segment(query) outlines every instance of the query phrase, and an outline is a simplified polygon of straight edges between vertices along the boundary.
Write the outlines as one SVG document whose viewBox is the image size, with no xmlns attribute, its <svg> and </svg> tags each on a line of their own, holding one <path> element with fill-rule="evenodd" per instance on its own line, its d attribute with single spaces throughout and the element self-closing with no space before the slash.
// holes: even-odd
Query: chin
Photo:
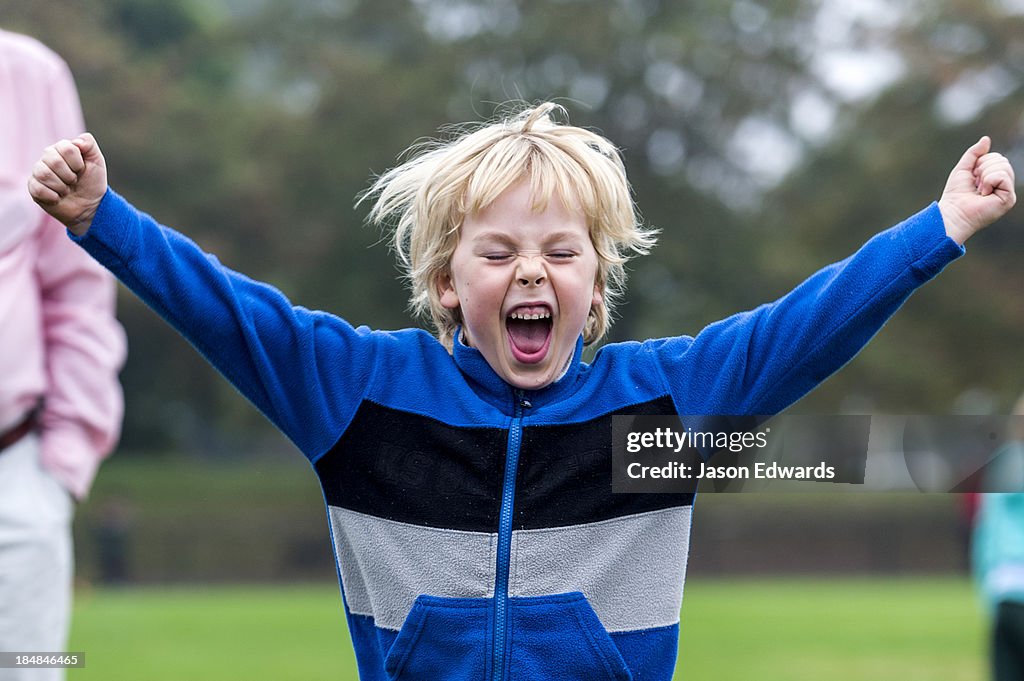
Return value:
<svg viewBox="0 0 1024 681">
<path fill-rule="evenodd" d="M 526 390 L 539 390 L 553 383 L 555 379 L 547 375 L 532 377 L 514 377 L 508 382 L 516 388 Z"/>
<path fill-rule="evenodd" d="M 537 365 L 526 365 L 513 361 L 508 362 L 504 380 L 516 388 L 528 390 L 539 390 L 555 382 L 561 377 L 562 373 L 557 367 L 564 367 L 568 362 L 568 356 L 561 361 L 551 362 L 546 359 L 542 362 L 543 366 Z"/>
</svg>

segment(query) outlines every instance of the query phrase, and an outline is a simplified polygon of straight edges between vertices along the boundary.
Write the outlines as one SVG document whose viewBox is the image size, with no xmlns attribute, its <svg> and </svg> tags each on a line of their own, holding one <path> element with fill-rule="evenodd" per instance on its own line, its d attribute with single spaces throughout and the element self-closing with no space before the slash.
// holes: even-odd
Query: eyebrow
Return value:
<svg viewBox="0 0 1024 681">
<path fill-rule="evenodd" d="M 497 230 L 490 230 L 481 233 L 473 237 L 472 243 L 493 242 L 498 242 L 509 245 L 514 245 L 514 240 L 504 232 Z M 549 243 L 557 241 L 566 240 L 572 241 L 581 239 L 581 235 L 575 233 L 571 231 L 563 230 L 553 232 L 544 236 L 544 241 Z"/>
<path fill-rule="evenodd" d="M 473 237 L 472 242 L 475 243 L 487 242 L 489 241 L 494 242 L 494 241 L 512 245 L 512 239 L 505 233 L 498 230 L 490 230 L 480 233 Z"/>
</svg>

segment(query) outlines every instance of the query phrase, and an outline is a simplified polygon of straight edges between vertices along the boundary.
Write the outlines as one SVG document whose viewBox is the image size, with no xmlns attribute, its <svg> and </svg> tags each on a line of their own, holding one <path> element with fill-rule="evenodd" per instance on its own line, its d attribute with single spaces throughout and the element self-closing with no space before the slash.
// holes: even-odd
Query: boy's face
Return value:
<svg viewBox="0 0 1024 681">
<path fill-rule="evenodd" d="M 441 304 L 449 309 L 461 309 L 463 342 L 478 349 L 492 368 L 508 383 L 522 389 L 540 389 L 560 378 L 574 351 L 592 306 L 602 304 L 600 287 L 596 284 L 598 260 L 583 213 L 566 207 L 556 195 L 542 212 L 534 211 L 529 182 L 523 181 L 511 187 L 483 211 L 465 217 L 450 265 L 450 275 L 440 280 Z"/>
</svg>

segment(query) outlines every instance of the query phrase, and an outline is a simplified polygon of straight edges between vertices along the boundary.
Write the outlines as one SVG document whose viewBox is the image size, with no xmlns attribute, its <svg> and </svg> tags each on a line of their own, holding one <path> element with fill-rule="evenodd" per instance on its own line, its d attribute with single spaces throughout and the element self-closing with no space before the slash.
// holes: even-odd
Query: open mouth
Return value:
<svg viewBox="0 0 1024 681">
<path fill-rule="evenodd" d="M 506 318 L 506 328 L 512 355 L 517 361 L 528 364 L 540 362 L 546 355 L 550 345 L 553 323 L 551 309 L 546 305 L 524 305 L 512 309 Z"/>
</svg>

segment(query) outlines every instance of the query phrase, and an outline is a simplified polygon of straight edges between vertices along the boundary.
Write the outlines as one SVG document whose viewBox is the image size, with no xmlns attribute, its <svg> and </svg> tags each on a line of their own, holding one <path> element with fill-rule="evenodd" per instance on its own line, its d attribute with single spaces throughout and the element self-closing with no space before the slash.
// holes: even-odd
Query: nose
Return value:
<svg viewBox="0 0 1024 681">
<path fill-rule="evenodd" d="M 543 263 L 542 257 L 523 256 L 519 258 L 516 276 L 518 282 L 521 286 L 528 287 L 533 287 L 542 285 L 546 280 L 546 274 Z"/>
</svg>

